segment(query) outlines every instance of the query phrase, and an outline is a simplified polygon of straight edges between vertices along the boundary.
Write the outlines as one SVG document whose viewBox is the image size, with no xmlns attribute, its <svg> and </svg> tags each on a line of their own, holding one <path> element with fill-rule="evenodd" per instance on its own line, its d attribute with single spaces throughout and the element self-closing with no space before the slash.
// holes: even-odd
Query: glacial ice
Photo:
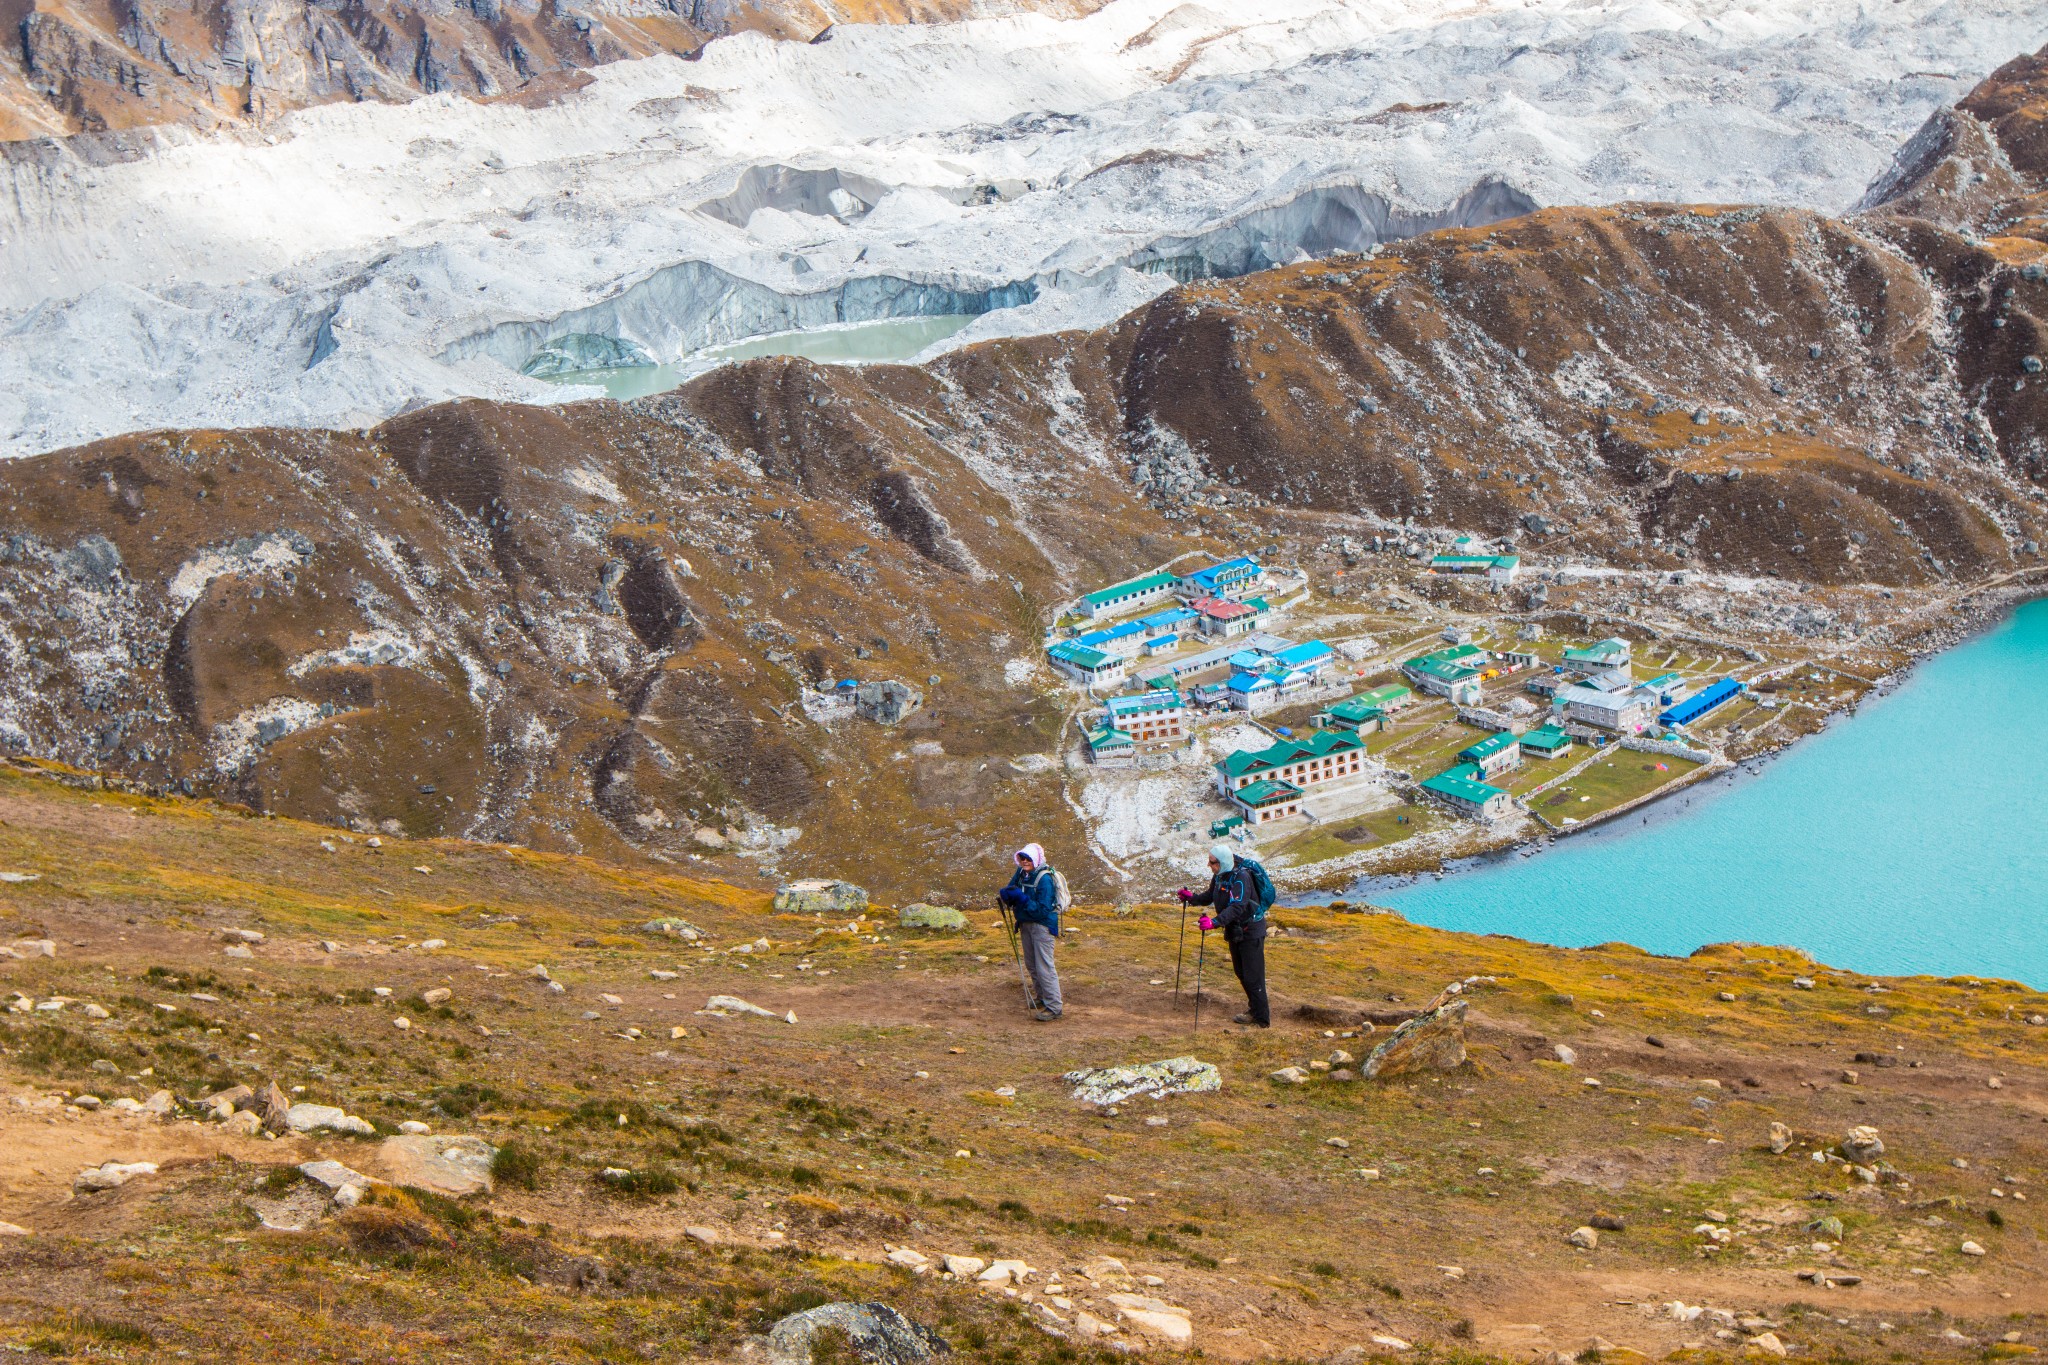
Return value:
<svg viewBox="0 0 2048 1365">
<path fill-rule="evenodd" d="M 544 402 L 579 393 L 520 372 L 603 352 L 668 363 L 737 337 L 923 313 L 981 314 L 943 347 L 1021 331 L 1100 325 L 1182 277 L 1225 274 L 1548 204 L 1657 200 L 1763 201 L 1845 211 L 1921 123 L 1994 66 L 2048 36 L 2031 2 L 1802 0 L 1263 0 L 1255 12 L 1157 0 L 1116 0 L 1085 20 L 1026 15 L 923 27 L 840 26 L 816 47 L 735 34 L 689 62 L 663 57 L 600 68 L 587 88 L 541 109 L 436 96 L 405 106 L 329 106 L 291 114 L 261 131 L 202 136 L 175 128 L 0 149 L 0 454 L 20 455 L 137 428 L 251 424 L 364 425 L 424 403 L 461 395 Z"/>
</svg>

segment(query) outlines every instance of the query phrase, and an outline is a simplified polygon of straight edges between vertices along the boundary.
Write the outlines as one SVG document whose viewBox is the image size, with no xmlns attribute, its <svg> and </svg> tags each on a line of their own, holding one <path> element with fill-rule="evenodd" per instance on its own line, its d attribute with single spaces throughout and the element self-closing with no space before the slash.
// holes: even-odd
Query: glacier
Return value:
<svg viewBox="0 0 2048 1365">
<path fill-rule="evenodd" d="M 2001 62 L 2048 39 L 2038 5 L 1926 0 L 1268 0 L 1255 6 L 1115 0 L 1081 20 L 1022 15 L 924 27 L 838 26 L 809 46 L 743 33 L 711 43 L 695 61 L 661 56 L 599 68 L 589 86 L 547 102 L 427 100 L 304 109 L 257 130 L 203 135 L 176 127 L 0 146 L 0 455 L 21 456 L 123 432 L 163 427 L 290 425 L 357 427 L 452 396 L 556 403 L 595 392 L 535 378 L 585 357 L 626 357 L 682 367 L 706 349 L 746 337 L 922 313 L 979 315 L 935 350 L 999 336 L 1102 325 L 1184 279 L 1234 273 L 1556 205 L 1644 200 L 1772 203 L 1846 212 L 1914 129 Z"/>
</svg>

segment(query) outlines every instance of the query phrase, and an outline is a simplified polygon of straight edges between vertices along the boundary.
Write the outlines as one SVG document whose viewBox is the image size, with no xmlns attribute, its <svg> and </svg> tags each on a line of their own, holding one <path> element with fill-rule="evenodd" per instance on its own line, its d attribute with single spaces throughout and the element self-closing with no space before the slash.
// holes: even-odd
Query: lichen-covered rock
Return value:
<svg viewBox="0 0 2048 1365">
<path fill-rule="evenodd" d="M 702 931 L 689 921 L 674 916 L 663 916 L 647 921 L 639 926 L 639 932 L 677 937 L 688 942 L 696 942 L 702 935 Z"/>
<path fill-rule="evenodd" d="M 1072 1099 L 1099 1105 L 1116 1104 L 1137 1094 L 1148 1094 L 1155 1099 L 1177 1094 L 1203 1093 L 1220 1090 L 1222 1082 L 1220 1072 L 1214 1065 L 1187 1055 L 1148 1063 L 1067 1072 L 1064 1078 L 1075 1086 Z"/>
<path fill-rule="evenodd" d="M 1363 1074 L 1369 1078 L 1386 1078 L 1432 1070 L 1451 1070 L 1464 1063 L 1467 1056 L 1464 1027 L 1468 1001 L 1455 999 L 1400 1024 L 1388 1038 L 1373 1049 L 1364 1063 Z"/>
<path fill-rule="evenodd" d="M 464 1135 L 427 1136 L 403 1135 L 387 1139 L 379 1146 L 377 1155 L 391 1184 L 457 1196 L 493 1190 L 492 1166 L 498 1149 L 479 1137 Z"/>
<path fill-rule="evenodd" d="M 968 928 L 968 920 L 962 912 L 956 909 L 925 903 L 917 903 L 901 908 L 898 916 L 900 927 L 947 931 L 959 931 Z"/>
<path fill-rule="evenodd" d="M 854 1353 L 867 1365 L 923 1365 L 951 1352 L 939 1335 L 908 1319 L 892 1307 L 879 1302 L 825 1304 L 784 1318 L 775 1323 L 765 1338 L 769 1365 L 812 1365 L 815 1338 L 822 1331 L 834 1329 L 843 1334 Z"/>
<path fill-rule="evenodd" d="M 870 902 L 865 889 L 848 882 L 829 879 L 807 879 L 789 883 L 779 888 L 774 898 L 772 907 L 776 912 L 823 914 L 860 914 L 865 912 Z"/>
</svg>

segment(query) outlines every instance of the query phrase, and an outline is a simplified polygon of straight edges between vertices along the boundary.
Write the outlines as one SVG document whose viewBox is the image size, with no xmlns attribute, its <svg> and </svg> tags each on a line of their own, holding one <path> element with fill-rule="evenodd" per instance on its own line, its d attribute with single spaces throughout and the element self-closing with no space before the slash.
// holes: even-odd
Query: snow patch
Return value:
<svg viewBox="0 0 2048 1365">
<path fill-rule="evenodd" d="M 283 532 L 239 539 L 224 547 L 207 550 L 178 566 L 167 587 L 168 597 L 180 611 L 190 607 L 217 577 L 255 575 L 299 569 L 311 561 L 315 546 L 298 532 Z"/>
<path fill-rule="evenodd" d="M 216 725 L 211 735 L 212 767 L 224 778 L 238 775 L 256 761 L 267 746 L 318 721 L 321 717 L 321 708 L 301 698 L 279 698 L 242 712 L 230 720 Z"/>
<path fill-rule="evenodd" d="M 346 667 L 410 666 L 422 656 L 422 650 L 409 637 L 394 631 L 352 632 L 348 644 L 335 649 L 308 654 L 293 662 L 288 669 L 289 676 L 301 678 L 312 672 L 327 668 Z"/>
</svg>

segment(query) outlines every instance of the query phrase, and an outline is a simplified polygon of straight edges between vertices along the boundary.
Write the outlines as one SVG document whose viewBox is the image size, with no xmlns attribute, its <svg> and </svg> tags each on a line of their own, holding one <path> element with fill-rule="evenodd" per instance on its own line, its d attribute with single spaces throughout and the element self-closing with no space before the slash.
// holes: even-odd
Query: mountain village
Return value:
<svg viewBox="0 0 2048 1365">
<path fill-rule="evenodd" d="M 1397 864 L 1397 845 L 1419 834 L 1494 843 L 1570 832 L 1611 818 L 1729 764 L 1725 743 L 1768 718 L 1777 701 L 1751 686 L 1785 670 L 1748 652 L 1642 648 L 1619 635 L 1583 640 L 1549 637 L 1541 624 L 1517 620 L 1505 596 L 1525 572 L 1521 555 L 1461 535 L 1427 548 L 1415 565 L 1425 577 L 1455 577 L 1501 600 L 1500 616 L 1371 623 L 1422 632 L 1398 643 L 1357 631 L 1361 619 L 1315 597 L 1308 572 L 1246 553 L 1175 572 L 1172 566 L 1084 594 L 1065 607 L 1046 639 L 1044 659 L 1075 694 L 1074 730 L 1067 764 L 1085 783 L 1082 800 L 1112 858 L 1227 836 L 1254 845 L 1278 867 L 1326 872 Z"/>
</svg>

